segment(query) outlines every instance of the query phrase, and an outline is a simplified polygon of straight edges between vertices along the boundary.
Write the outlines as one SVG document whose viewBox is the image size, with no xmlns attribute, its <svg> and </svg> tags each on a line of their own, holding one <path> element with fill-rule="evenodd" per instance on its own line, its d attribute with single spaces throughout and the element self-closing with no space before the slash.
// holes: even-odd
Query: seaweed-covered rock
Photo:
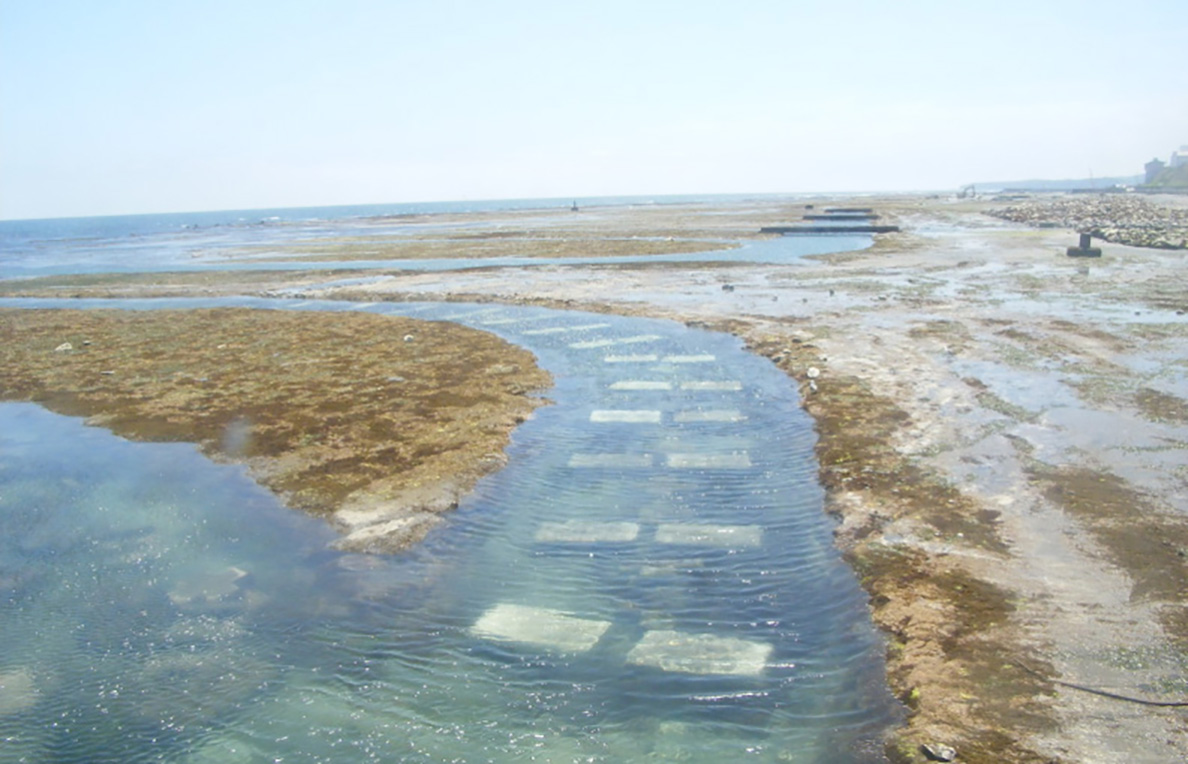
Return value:
<svg viewBox="0 0 1188 764">
<path fill-rule="evenodd" d="M 1064 227 L 1091 234 L 1096 238 L 1110 242 L 1148 248 L 1177 249 L 1188 249 L 1188 209 L 1179 209 L 1158 205 L 1143 197 L 1110 194 L 1097 197 L 1089 196 L 1075 196 L 1053 199 L 1035 200 L 995 210 L 988 213 L 1000 218 L 1039 227 Z"/>
</svg>

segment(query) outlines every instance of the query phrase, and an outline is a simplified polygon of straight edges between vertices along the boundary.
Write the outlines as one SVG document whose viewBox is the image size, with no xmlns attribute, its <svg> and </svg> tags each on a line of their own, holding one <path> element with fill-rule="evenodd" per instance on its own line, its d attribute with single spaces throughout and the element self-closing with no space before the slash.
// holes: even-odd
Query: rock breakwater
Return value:
<svg viewBox="0 0 1188 764">
<path fill-rule="evenodd" d="M 1007 220 L 1036 226 L 1069 228 L 1109 242 L 1142 247 L 1168 249 L 1188 249 L 1188 209 L 1174 208 L 1156 204 L 1145 198 L 1116 195 L 1097 197 L 1073 197 L 1030 201 L 990 211 L 991 215 Z"/>
</svg>

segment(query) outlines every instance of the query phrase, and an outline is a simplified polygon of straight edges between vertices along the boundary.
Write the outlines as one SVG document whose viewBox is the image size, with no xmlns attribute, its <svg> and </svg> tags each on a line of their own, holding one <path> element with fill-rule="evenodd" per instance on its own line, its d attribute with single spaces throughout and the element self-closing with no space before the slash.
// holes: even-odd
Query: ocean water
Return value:
<svg viewBox="0 0 1188 764">
<path fill-rule="evenodd" d="M 359 269 L 379 267 L 405 269 L 433 270 L 500 265 L 546 265 L 591 262 L 639 262 L 639 257 L 586 259 L 580 258 L 534 259 L 515 258 L 326 262 L 265 262 L 240 256 L 227 261 L 227 252 L 248 247 L 274 247 L 326 237 L 395 236 L 456 229 L 474 224 L 454 221 L 408 220 L 414 216 L 485 212 L 568 209 L 574 200 L 528 199 L 249 210 L 33 220 L 0 220 L 0 279 L 80 273 L 113 273 L 216 270 L 287 270 L 316 268 Z M 742 250 L 653 257 L 650 261 L 679 261 L 793 262 L 801 256 L 865 248 L 871 241 L 869 236 L 795 236 L 750 244 Z M 706 196 L 610 197 L 576 201 L 585 209 L 614 206 L 707 203 L 738 205 L 761 199 L 796 200 L 796 196 L 762 197 L 740 195 Z M 264 251 L 259 258 L 271 257 L 274 253 Z"/>
<path fill-rule="evenodd" d="M 359 310 L 465 323 L 527 346 L 557 380 L 548 405 L 514 432 L 508 467 L 484 480 L 425 542 L 405 555 L 379 557 L 335 552 L 331 528 L 284 508 L 235 466 L 212 464 L 185 444 L 137 444 L 28 404 L 0 404 L 0 760 L 62 762 L 507 762 L 742 761 L 859 763 L 882 761 L 880 735 L 900 718 L 883 680 L 882 643 L 869 622 L 864 594 L 834 548 L 816 477 L 812 428 L 785 376 L 730 337 L 669 322 L 529 308 L 455 304 L 352 304 L 242 299 L 233 300 L 3 301 L 32 307 L 108 305 L 133 309 L 229 304 L 304 310 Z"/>
</svg>

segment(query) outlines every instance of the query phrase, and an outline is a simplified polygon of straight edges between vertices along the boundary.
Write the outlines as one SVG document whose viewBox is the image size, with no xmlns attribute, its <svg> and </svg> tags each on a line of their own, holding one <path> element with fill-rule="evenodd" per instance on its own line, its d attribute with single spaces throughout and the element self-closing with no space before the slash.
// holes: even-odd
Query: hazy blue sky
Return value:
<svg viewBox="0 0 1188 764">
<path fill-rule="evenodd" d="M 0 217 L 8 218 L 430 200 L 634 194 L 944 189 L 979 180 L 1135 174 L 1144 162 L 1188 142 L 1188 0 L 913 2 L 560 0 L 512 2 L 214 1 L 0 0 Z"/>
</svg>

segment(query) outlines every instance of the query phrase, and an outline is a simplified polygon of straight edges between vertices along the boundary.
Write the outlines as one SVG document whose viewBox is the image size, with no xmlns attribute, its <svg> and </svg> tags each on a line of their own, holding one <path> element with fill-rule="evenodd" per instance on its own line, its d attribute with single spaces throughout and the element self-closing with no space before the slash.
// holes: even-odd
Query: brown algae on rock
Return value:
<svg viewBox="0 0 1188 764">
<path fill-rule="evenodd" d="M 420 539 L 478 478 L 501 465 L 509 431 L 543 402 L 530 394 L 550 386 L 550 375 L 537 367 L 531 353 L 483 332 L 451 324 L 356 313 L 306 313 L 237 309 L 184 311 L 6 310 L 0 322 L 0 400 L 33 401 L 59 413 L 89 417 L 89 422 L 138 440 L 195 442 L 210 456 L 248 464 L 255 477 L 297 509 L 328 518 L 342 511 L 349 531 L 401 519 L 415 519 L 360 536 L 359 550 L 391 550 Z M 54 352 L 64 341 L 73 344 L 69 352 Z M 410 333 L 421 341 L 400 341 Z"/>
</svg>

